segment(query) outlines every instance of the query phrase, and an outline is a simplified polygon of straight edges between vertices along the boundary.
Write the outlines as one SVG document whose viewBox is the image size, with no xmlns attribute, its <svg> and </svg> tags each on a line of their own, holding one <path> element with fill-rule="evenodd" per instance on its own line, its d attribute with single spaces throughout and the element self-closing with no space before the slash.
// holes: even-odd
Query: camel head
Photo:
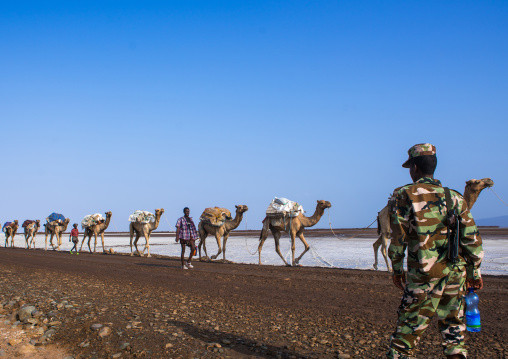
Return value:
<svg viewBox="0 0 508 359">
<path fill-rule="evenodd" d="M 331 208 L 332 206 L 330 202 L 329 201 L 321 200 L 317 200 L 317 207 L 323 209 L 323 210 L 327 208 Z"/>
<path fill-rule="evenodd" d="M 105 211 L 106 218 L 110 218 L 112 216 L 112 212 L 110 211 L 106 212 Z"/>
<path fill-rule="evenodd" d="M 156 216 L 160 216 L 165 212 L 163 208 L 159 208 L 161 209 L 155 209 L 155 212 Z"/>
<path fill-rule="evenodd" d="M 235 205 L 236 210 L 240 213 L 244 213 L 244 212 L 248 211 L 248 206 L 246 205 Z"/>
<path fill-rule="evenodd" d="M 466 187 L 469 187 L 470 191 L 473 192 L 478 193 L 482 191 L 483 189 L 491 187 L 495 184 L 494 183 L 490 178 L 484 178 L 479 180 L 475 179 L 472 179 L 468 181 L 466 181 Z"/>
<path fill-rule="evenodd" d="M 67 226 L 70 222 L 70 218 L 66 218 L 64 222 Z"/>
<path fill-rule="evenodd" d="M 14 220 L 14 223 L 17 227 L 18 225 L 18 220 Z"/>
</svg>

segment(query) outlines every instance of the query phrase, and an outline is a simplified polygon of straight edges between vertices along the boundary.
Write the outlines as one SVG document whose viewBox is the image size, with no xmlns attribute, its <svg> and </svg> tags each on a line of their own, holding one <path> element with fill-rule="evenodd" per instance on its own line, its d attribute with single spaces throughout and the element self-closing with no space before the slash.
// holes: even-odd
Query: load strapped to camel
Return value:
<svg viewBox="0 0 508 359">
<path fill-rule="evenodd" d="M 231 214 L 229 210 L 225 208 L 214 207 L 212 208 L 206 208 L 200 217 L 200 220 L 212 226 L 219 227 L 224 224 L 226 220 L 232 219 Z"/>
<path fill-rule="evenodd" d="M 82 228 L 83 229 L 89 227 L 93 225 L 96 225 L 104 222 L 104 217 L 99 213 L 95 213 L 97 214 L 93 214 L 85 216 L 81 222 Z"/>
<path fill-rule="evenodd" d="M 33 220 L 28 220 L 28 219 L 24 221 L 22 225 L 23 228 L 28 226 L 36 222 Z"/>
<path fill-rule="evenodd" d="M 270 218 L 274 218 L 289 217 L 293 218 L 298 216 L 300 213 L 304 213 L 303 207 L 297 203 L 289 200 L 285 198 L 279 198 L 275 197 L 271 202 L 266 211 L 266 216 Z"/>
<path fill-rule="evenodd" d="M 129 222 L 135 222 L 144 223 L 155 222 L 155 216 L 153 213 L 146 211 L 142 211 L 138 210 L 133 213 L 133 214 L 129 216 Z"/>
<path fill-rule="evenodd" d="M 54 221 L 58 221 L 61 223 L 63 223 L 65 221 L 65 217 L 61 214 L 60 214 L 53 212 L 47 218 L 47 222 L 49 223 Z"/>
<path fill-rule="evenodd" d="M 2 231 L 5 232 L 5 228 L 10 226 L 13 222 L 5 222 L 2 228 Z"/>
</svg>

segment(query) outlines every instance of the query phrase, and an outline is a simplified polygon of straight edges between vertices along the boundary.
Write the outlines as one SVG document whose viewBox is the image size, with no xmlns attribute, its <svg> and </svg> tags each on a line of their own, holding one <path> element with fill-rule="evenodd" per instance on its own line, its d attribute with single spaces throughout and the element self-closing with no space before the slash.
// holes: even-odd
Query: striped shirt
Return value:
<svg viewBox="0 0 508 359">
<path fill-rule="evenodd" d="M 198 238 L 197 231 L 194 223 L 191 217 L 185 218 L 185 216 L 178 219 L 176 225 L 178 233 L 178 238 L 181 239 L 185 240 L 194 239 L 194 240 Z"/>
</svg>

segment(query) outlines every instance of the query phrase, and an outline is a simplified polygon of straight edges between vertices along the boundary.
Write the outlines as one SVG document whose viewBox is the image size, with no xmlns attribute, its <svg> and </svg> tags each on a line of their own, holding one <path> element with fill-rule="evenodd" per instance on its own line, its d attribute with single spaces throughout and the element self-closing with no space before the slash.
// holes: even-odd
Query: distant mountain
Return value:
<svg viewBox="0 0 508 359">
<path fill-rule="evenodd" d="M 491 226 L 508 227 L 508 214 L 507 216 L 503 216 L 487 218 L 475 220 L 475 223 L 479 226 Z"/>
</svg>

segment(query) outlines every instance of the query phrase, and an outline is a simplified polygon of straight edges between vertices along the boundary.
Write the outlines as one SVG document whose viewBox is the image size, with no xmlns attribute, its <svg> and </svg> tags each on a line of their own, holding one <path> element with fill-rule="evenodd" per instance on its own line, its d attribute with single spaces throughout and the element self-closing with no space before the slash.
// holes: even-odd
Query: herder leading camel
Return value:
<svg viewBox="0 0 508 359">
<path fill-rule="evenodd" d="M 285 220 L 274 220 L 266 217 L 263 223 L 263 227 L 260 236 L 258 249 L 259 257 L 259 263 L 261 266 L 261 253 L 262 247 L 268 235 L 269 231 L 271 231 L 275 241 L 275 248 L 277 253 L 282 259 L 286 266 L 290 266 L 286 261 L 280 251 L 280 245 L 279 241 L 281 236 L 281 232 L 289 233 L 291 238 L 292 264 L 294 266 L 298 265 L 299 261 L 310 248 L 305 239 L 303 234 L 304 228 L 311 227 L 318 223 L 323 214 L 325 209 L 331 207 L 330 201 L 318 200 L 315 212 L 311 217 L 307 217 L 300 213 L 297 217 L 291 218 L 286 217 Z M 295 259 L 295 240 L 297 235 L 306 248 L 304 250 L 299 257 Z"/>
<path fill-rule="evenodd" d="M 389 272 L 393 271 L 392 270 L 388 260 L 387 251 L 390 240 L 390 221 L 391 219 L 389 211 L 389 205 L 387 205 L 378 213 L 378 231 L 379 237 L 373 245 L 375 258 L 375 262 L 373 265 L 374 269 L 378 270 L 378 249 L 381 245 L 381 253 L 383 256 Z M 479 196 L 482 190 L 493 186 L 494 182 L 489 178 L 484 178 L 480 180 L 472 179 L 466 182 L 466 184 L 463 197 L 469 209 L 472 208 Z"/>
<path fill-rule="evenodd" d="M 200 238 L 200 242 L 198 246 L 199 254 L 200 259 L 201 257 L 201 247 L 203 246 L 205 253 L 207 257 L 206 245 L 205 240 L 209 234 L 215 236 L 217 242 L 218 248 L 218 253 L 210 258 L 215 260 L 222 251 L 223 255 L 223 262 L 225 262 L 226 245 L 230 232 L 238 227 L 243 219 L 243 215 L 249 208 L 245 205 L 236 205 L 236 214 L 234 219 L 230 220 L 226 220 L 222 226 L 218 227 L 210 224 L 203 221 L 200 221 L 198 225 L 198 230 Z M 223 248 L 221 248 L 221 237 L 223 237 Z"/>
</svg>

